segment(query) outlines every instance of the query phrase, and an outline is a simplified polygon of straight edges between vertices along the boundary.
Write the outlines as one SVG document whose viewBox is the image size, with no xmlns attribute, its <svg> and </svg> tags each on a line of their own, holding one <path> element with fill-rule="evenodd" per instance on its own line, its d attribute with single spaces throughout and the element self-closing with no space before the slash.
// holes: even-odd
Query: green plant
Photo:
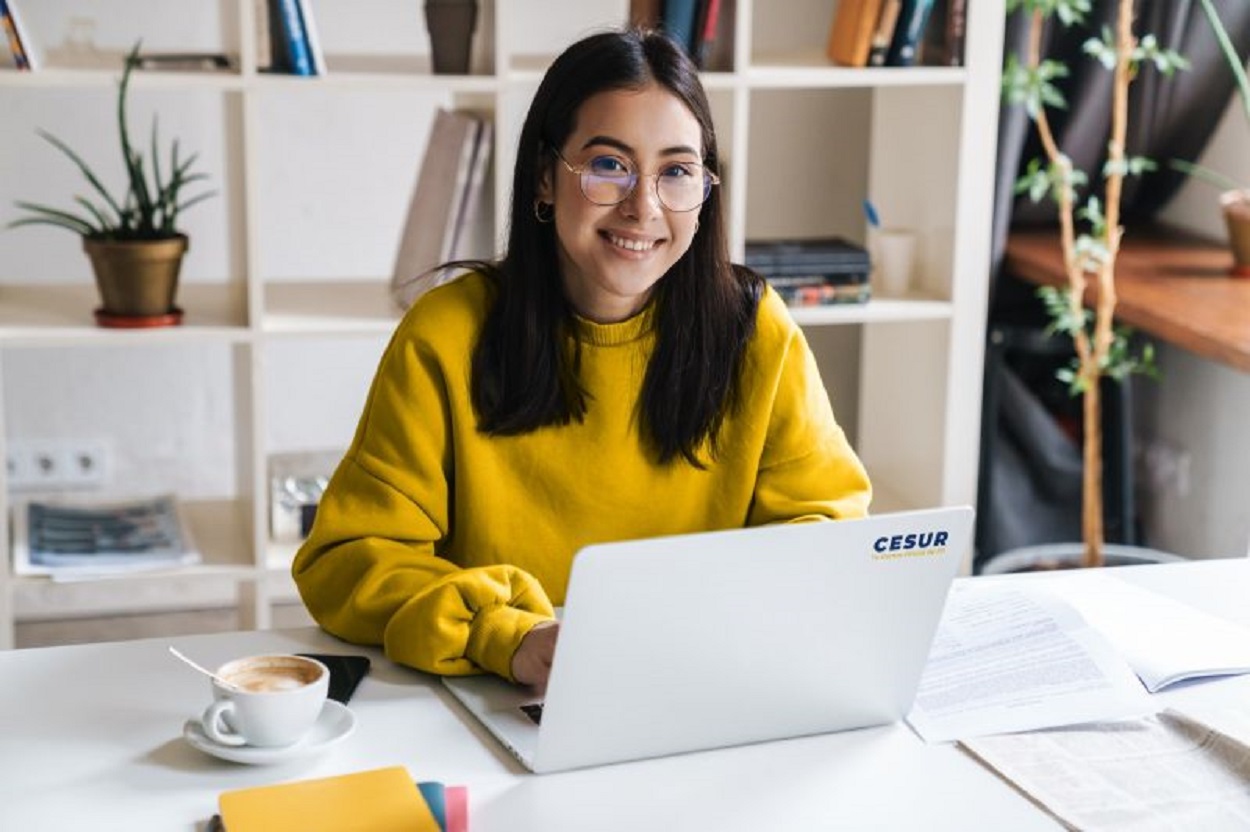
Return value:
<svg viewBox="0 0 1250 832">
<path fill-rule="evenodd" d="M 63 141 L 42 129 L 38 134 L 68 157 L 78 168 L 99 197 L 94 201 L 80 194 L 73 198 L 82 210 L 76 213 L 26 201 L 15 203 L 29 214 L 8 224 L 10 228 L 31 225 L 50 225 L 67 229 L 86 238 L 113 241 L 136 241 L 166 239 L 178 235 L 177 221 L 181 211 L 213 195 L 212 190 L 184 200 L 182 196 L 185 187 L 207 178 L 205 174 L 190 172 L 197 155 L 180 160 L 178 139 L 173 140 L 169 156 L 168 177 L 163 174 L 160 161 L 157 120 L 153 118 L 151 137 L 150 161 L 131 142 L 127 118 L 127 96 L 131 75 L 137 65 L 140 46 L 137 42 L 126 56 L 118 94 L 117 113 L 120 144 L 126 171 L 127 190 L 120 200 L 114 197 L 91 168 Z"/>
<path fill-rule="evenodd" d="M 1222 54 L 1225 58 L 1235 79 L 1242 109 L 1248 124 L 1250 124 L 1250 80 L 1247 76 L 1243 63 L 1238 55 L 1227 30 L 1220 18 L 1212 0 L 1200 0 L 1203 11 L 1215 35 Z M 1214 186 L 1228 190 L 1250 190 L 1244 183 L 1240 183 L 1223 174 L 1194 163 L 1178 159 L 1171 162 L 1172 166 Z"/>
<path fill-rule="evenodd" d="M 1071 336 L 1075 352 L 1074 364 L 1058 373 L 1073 395 L 1082 396 L 1083 447 L 1082 528 L 1085 566 L 1102 565 L 1104 544 L 1100 378 L 1122 379 L 1132 373 L 1154 374 L 1153 351 L 1148 344 L 1136 355 L 1130 348 L 1129 331 L 1113 324 L 1116 304 L 1115 267 L 1123 230 L 1119 221 L 1124 177 L 1139 175 L 1156 167 L 1148 158 L 1127 156 L 1125 145 L 1129 111 L 1129 87 L 1143 66 L 1153 66 L 1167 76 L 1187 66 L 1187 61 L 1174 51 L 1161 49 L 1155 36 L 1133 34 L 1133 0 L 1116 0 L 1116 26 L 1083 43 L 1083 51 L 1113 73 L 1110 129 L 1107 144 L 1107 160 L 1101 172 L 1102 196 L 1081 193 L 1089 186 L 1089 175 L 1077 168 L 1056 142 L 1046 110 L 1067 106 L 1058 82 L 1070 74 L 1065 63 L 1041 58 L 1042 31 L 1047 20 L 1057 19 L 1064 27 L 1083 23 L 1091 8 L 1090 0 L 1007 0 L 1007 14 L 1021 11 L 1029 15 L 1027 58 L 1024 63 L 1011 54 L 1005 63 L 1002 85 L 1006 102 L 1023 105 L 1035 126 L 1044 150 L 1044 158 L 1030 161 L 1015 190 L 1037 201 L 1049 195 L 1057 204 L 1067 285 L 1042 289 L 1039 293 L 1051 318 L 1050 330 Z M 1092 289 L 1094 310 L 1085 308 L 1087 289 Z"/>
</svg>

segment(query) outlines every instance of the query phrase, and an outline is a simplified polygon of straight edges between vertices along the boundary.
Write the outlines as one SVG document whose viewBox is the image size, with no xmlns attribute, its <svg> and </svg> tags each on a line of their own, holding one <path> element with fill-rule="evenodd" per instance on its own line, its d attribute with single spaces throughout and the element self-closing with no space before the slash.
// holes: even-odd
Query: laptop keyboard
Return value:
<svg viewBox="0 0 1250 832">
<path fill-rule="evenodd" d="M 520 710 L 536 724 L 541 724 L 543 708 L 543 703 L 532 703 L 534 704 L 521 705 Z"/>
</svg>

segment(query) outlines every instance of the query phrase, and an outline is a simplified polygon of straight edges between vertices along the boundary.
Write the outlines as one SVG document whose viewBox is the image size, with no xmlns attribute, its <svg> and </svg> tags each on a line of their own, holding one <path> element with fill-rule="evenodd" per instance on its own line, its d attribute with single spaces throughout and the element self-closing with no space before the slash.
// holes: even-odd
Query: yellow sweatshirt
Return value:
<svg viewBox="0 0 1250 832">
<path fill-rule="evenodd" d="M 479 434 L 470 395 L 470 359 L 492 295 L 481 275 L 468 275 L 422 295 L 400 323 L 380 362 L 354 440 L 323 495 L 312 531 L 292 564 L 295 581 L 311 614 L 327 631 L 352 642 L 383 645 L 390 659 L 430 672 L 455 676 L 487 671 L 509 678 L 512 655 L 530 629 L 563 603 L 572 557 L 585 544 L 809 519 L 863 516 L 872 496 L 867 475 L 838 426 L 808 345 L 771 288 L 760 302 L 757 325 L 745 358 L 740 408 L 722 423 L 720 458 L 701 471 L 681 459 L 661 467 L 643 447 L 636 404 L 654 339 L 650 308 L 625 322 L 605 325 L 578 321 L 582 350 L 581 380 L 588 395 L 586 420 L 508 438 Z"/>
</svg>

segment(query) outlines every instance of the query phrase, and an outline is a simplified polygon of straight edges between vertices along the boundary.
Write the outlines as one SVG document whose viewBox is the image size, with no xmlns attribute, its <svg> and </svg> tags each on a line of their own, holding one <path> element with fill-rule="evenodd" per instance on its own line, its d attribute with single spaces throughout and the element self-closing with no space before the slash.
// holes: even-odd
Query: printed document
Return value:
<svg viewBox="0 0 1250 832">
<path fill-rule="evenodd" d="M 1184 603 L 1105 574 L 1089 574 L 1081 581 L 1054 581 L 1054 593 L 1075 607 L 1089 623 L 1105 636 L 1136 672 L 1151 693 L 1181 680 L 1233 674 L 1250 673 L 1250 629 L 1194 608 Z"/>
<path fill-rule="evenodd" d="M 1043 590 L 1002 586 L 999 582 L 958 581 L 951 590 L 908 722 L 925 741 L 934 742 L 1145 715 L 1156 710 L 1131 668 L 1099 633 L 1092 629 L 1073 608 Z"/>
<path fill-rule="evenodd" d="M 965 740 L 960 744 L 1072 829 L 1135 832 L 1174 830 L 1230 831 L 1250 829 L 1250 748 L 1232 738 L 1230 731 L 1216 731 L 1184 712 L 1169 710 L 1147 718 Z M 1242 712 L 1242 726 L 1250 722 L 1250 716 Z"/>
</svg>

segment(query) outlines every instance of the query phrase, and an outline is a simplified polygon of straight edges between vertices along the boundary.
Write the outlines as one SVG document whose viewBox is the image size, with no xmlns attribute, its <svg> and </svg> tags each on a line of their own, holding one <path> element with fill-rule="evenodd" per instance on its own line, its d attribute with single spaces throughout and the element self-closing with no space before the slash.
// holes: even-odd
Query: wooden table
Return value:
<svg viewBox="0 0 1250 832">
<path fill-rule="evenodd" d="M 1128 229 L 1117 262 L 1117 319 L 1161 340 L 1242 371 L 1250 372 L 1250 278 L 1228 276 L 1233 257 L 1225 245 L 1183 235 L 1167 229 Z M 1004 266 L 1006 272 L 1038 285 L 1061 285 L 1066 284 L 1057 229 L 1017 231 L 1009 235 Z M 1087 294 L 1087 304 L 1094 294 L 1092 288 Z"/>
</svg>

